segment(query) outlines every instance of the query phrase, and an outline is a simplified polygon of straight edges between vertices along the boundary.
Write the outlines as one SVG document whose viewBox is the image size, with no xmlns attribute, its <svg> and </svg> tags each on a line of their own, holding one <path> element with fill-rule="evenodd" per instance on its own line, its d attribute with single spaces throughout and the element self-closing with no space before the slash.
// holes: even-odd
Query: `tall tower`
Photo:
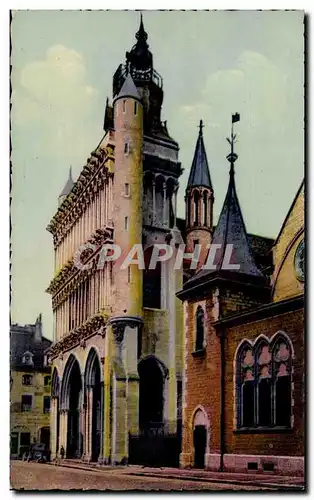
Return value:
<svg viewBox="0 0 314 500">
<path fill-rule="evenodd" d="M 114 264 L 115 300 L 113 305 L 114 311 L 131 316 L 141 316 L 142 306 L 142 272 L 136 264 L 125 269 L 121 269 L 121 263 L 133 246 L 142 242 L 142 195 L 143 173 L 142 151 L 143 145 L 143 108 L 139 92 L 135 86 L 130 73 L 129 72 L 120 91 L 114 102 L 115 155 L 115 165 L 113 195 L 113 214 L 115 238 L 115 242 L 122 249 L 121 258 Z"/>
<path fill-rule="evenodd" d="M 187 252 L 193 252 L 196 244 L 202 245 L 202 251 L 200 261 L 206 257 L 206 251 L 204 251 L 207 245 L 211 243 L 213 227 L 213 213 L 214 193 L 211 181 L 205 147 L 203 137 L 203 123 L 201 119 L 199 127 L 199 132 L 185 195 L 186 209 Z"/>
</svg>

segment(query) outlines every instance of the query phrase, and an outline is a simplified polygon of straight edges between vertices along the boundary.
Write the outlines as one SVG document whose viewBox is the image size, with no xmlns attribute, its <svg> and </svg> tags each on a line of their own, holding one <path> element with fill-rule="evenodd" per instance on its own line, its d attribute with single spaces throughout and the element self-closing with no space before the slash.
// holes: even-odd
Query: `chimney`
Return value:
<svg viewBox="0 0 314 500">
<path fill-rule="evenodd" d="M 42 316 L 41 312 L 36 320 L 35 325 L 34 341 L 40 343 L 42 340 Z"/>
</svg>

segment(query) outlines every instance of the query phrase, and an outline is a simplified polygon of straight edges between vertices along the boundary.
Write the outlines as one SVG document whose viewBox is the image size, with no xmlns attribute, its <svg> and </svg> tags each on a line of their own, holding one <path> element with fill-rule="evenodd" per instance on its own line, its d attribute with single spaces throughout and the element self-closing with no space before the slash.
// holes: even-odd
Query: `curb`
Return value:
<svg viewBox="0 0 314 500">
<path fill-rule="evenodd" d="M 241 485 L 246 486 L 244 485 L 259 487 L 263 489 L 275 489 L 283 491 L 301 491 L 305 490 L 305 486 L 303 485 L 275 483 L 265 482 L 249 481 L 234 479 L 223 479 L 225 478 L 218 479 L 184 475 L 164 474 L 158 474 L 151 472 L 137 472 L 127 471 L 123 467 L 123 474 L 127 476 L 154 477 L 152 478 L 172 479 L 182 481 L 191 481 L 198 482 L 227 484 Z M 70 468 L 78 470 L 89 471 L 96 471 L 102 473 L 113 470 L 118 471 L 118 467 L 113 467 L 103 468 L 96 465 L 84 466 L 77 464 L 62 463 L 58 467 Z M 48 465 L 56 465 L 49 461 Z"/>
</svg>

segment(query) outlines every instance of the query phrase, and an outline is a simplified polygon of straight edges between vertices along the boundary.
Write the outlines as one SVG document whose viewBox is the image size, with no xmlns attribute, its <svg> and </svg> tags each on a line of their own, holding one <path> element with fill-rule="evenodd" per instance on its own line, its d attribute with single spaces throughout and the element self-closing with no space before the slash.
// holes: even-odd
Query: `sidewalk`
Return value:
<svg viewBox="0 0 314 500">
<path fill-rule="evenodd" d="M 261 486 L 274 488 L 287 491 L 300 490 L 304 489 L 304 478 L 271 474 L 253 473 L 220 472 L 190 469 L 168 468 L 156 468 L 132 465 L 124 466 L 101 465 L 92 463 L 90 464 L 77 460 L 64 460 L 60 465 L 64 467 L 75 468 L 86 470 L 97 470 L 121 475 L 122 474 L 136 476 L 158 477 L 172 479 L 199 481 L 214 483 L 221 483 L 243 485 Z"/>
</svg>

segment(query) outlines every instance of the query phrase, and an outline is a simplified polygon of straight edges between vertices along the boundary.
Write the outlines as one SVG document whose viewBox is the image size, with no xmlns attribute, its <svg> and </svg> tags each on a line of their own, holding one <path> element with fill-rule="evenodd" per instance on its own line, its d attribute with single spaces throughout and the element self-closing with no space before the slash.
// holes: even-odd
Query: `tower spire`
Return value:
<svg viewBox="0 0 314 500">
<path fill-rule="evenodd" d="M 141 11 L 140 16 L 140 24 L 139 29 L 136 34 L 136 38 L 138 41 L 142 41 L 146 42 L 148 35 L 144 28 L 143 19 L 143 15 Z"/>
<path fill-rule="evenodd" d="M 206 187 L 212 190 L 212 185 L 209 170 L 206 152 L 203 137 L 203 129 L 204 127 L 203 120 L 200 120 L 199 128 L 199 132 L 194 154 L 193 160 L 189 177 L 187 187 L 187 189 L 193 186 Z"/>
</svg>

